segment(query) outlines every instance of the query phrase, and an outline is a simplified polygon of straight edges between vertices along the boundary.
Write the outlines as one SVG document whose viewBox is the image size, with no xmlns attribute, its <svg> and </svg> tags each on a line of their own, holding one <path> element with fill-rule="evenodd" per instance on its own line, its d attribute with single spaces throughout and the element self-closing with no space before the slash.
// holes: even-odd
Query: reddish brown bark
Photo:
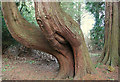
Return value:
<svg viewBox="0 0 120 82">
<path fill-rule="evenodd" d="M 69 15 L 64 12 L 63 12 L 58 3 L 54 2 L 35 2 L 35 9 L 36 19 L 41 29 L 32 25 L 25 20 L 24 19 L 20 14 L 14 3 L 6 2 L 7 3 L 3 3 L 3 12 L 5 20 L 12 35 L 15 39 L 23 44 L 28 47 L 38 49 L 40 50 L 51 54 L 57 58 L 60 65 L 60 70 L 56 79 L 58 79 L 70 77 L 74 77 L 74 79 L 81 79 L 85 74 L 89 73 L 90 74 L 95 72 L 93 71 L 95 71 L 90 59 L 86 45 L 84 39 L 81 29 L 79 28 L 79 24 L 76 23 Z"/>
<path fill-rule="evenodd" d="M 81 29 L 80 29 L 78 24 L 73 21 L 70 16 L 64 13 L 60 7 L 58 3 L 54 2 L 48 2 L 50 3 L 46 2 L 35 2 L 36 19 L 38 23 L 40 28 L 52 47 L 58 52 L 59 52 L 66 57 L 69 55 L 63 52 L 65 51 L 67 47 L 71 47 L 72 48 L 72 52 L 73 54 L 70 54 L 69 57 L 69 58 L 74 57 L 72 59 L 74 58 L 74 66 L 73 64 L 75 71 L 74 69 L 75 78 L 80 78 L 86 74 L 87 73 L 86 69 L 87 69 L 86 63 L 87 64 L 83 52 L 84 51 L 80 48 L 84 46 L 85 49 L 85 43 L 83 43 L 84 40 L 82 34 Z M 61 42 L 61 38 L 64 43 L 68 43 L 69 44 L 64 44 Z M 55 35 L 58 35 L 56 36 L 60 39 L 56 39 Z M 88 55 L 87 51 L 86 52 Z M 76 27 L 75 25 L 76 23 Z M 71 55 L 71 57 L 70 56 Z"/>
</svg>

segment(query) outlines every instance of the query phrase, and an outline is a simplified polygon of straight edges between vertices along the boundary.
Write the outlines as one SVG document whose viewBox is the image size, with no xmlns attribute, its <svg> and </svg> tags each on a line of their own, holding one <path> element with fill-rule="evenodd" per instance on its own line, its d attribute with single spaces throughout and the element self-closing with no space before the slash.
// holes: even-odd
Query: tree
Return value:
<svg viewBox="0 0 120 82">
<path fill-rule="evenodd" d="M 119 44 L 118 50 L 119 52 L 118 53 L 120 57 L 120 23 L 118 23 L 119 25 L 119 42 L 118 46 Z M 119 13 L 120 13 L 120 1 L 119 3 L 119 7 L 118 5 Z M 120 14 L 119 15 L 119 22 L 120 20 Z M 120 65 L 120 64 L 119 63 L 119 65 Z"/>
<path fill-rule="evenodd" d="M 17 5 L 18 9 L 23 17 L 29 22 L 33 24 L 34 24 L 38 25 L 37 24 L 35 17 L 33 17 L 34 12 L 35 14 L 34 7 L 31 5 L 35 3 L 31 2 L 16 2 L 16 7 Z M 13 38 L 9 32 L 5 23 L 3 15 L 2 16 L 1 14 L 2 22 L 2 51 L 3 55 L 4 53 L 8 48 L 8 47 L 15 46 L 19 46 L 19 48 L 21 44 L 18 43 L 20 42 L 18 42 Z M 27 47 L 26 49 L 30 51 L 29 47 L 28 49 Z M 2 14 L 2 12 L 0 13 Z M 27 5 L 28 4 L 30 5 Z"/>
<path fill-rule="evenodd" d="M 51 54 L 56 57 L 59 63 L 60 67 L 58 75 L 56 78 L 57 79 L 65 78 L 70 77 L 74 77 L 74 79 L 79 79 L 88 73 L 90 74 L 95 72 L 94 66 L 92 64 L 84 39 L 83 34 L 80 28 L 79 29 L 79 24 L 77 23 L 67 14 L 60 8 L 59 3 L 55 2 L 35 2 L 35 9 L 36 19 L 39 26 L 40 27 L 37 27 L 32 24 L 31 24 L 22 17 L 17 8 L 15 3 L 13 2 L 3 2 L 2 5 L 2 7 L 4 18 L 10 32 L 15 39 L 26 46 L 30 48 L 32 48 L 40 50 L 48 53 Z"/>
<path fill-rule="evenodd" d="M 102 62 L 103 64 L 107 64 L 111 66 L 115 66 L 119 65 L 118 62 L 120 62 L 120 52 L 119 54 L 120 48 L 119 49 L 120 45 L 120 23 L 119 25 L 120 17 L 120 13 L 119 15 L 120 11 L 120 2 L 106 2 L 106 10 L 105 14 L 106 12 L 105 23 L 105 39 L 104 50 L 98 62 Z"/>
</svg>

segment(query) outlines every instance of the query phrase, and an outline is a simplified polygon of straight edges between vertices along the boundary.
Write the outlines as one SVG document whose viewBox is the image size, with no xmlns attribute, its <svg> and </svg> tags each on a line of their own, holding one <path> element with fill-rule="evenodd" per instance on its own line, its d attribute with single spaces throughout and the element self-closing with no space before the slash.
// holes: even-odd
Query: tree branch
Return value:
<svg viewBox="0 0 120 82">
<path fill-rule="evenodd" d="M 21 43 L 27 47 L 36 49 L 52 54 L 56 51 L 53 51 L 52 47 L 50 47 L 48 42 L 44 37 L 44 36 L 39 28 L 40 27 L 37 27 L 33 25 L 28 22 L 23 18 L 18 10 L 18 9 L 15 4 L 14 2 L 3 2 L 2 5 L 2 9 L 5 21 L 11 34 L 17 41 Z"/>
</svg>

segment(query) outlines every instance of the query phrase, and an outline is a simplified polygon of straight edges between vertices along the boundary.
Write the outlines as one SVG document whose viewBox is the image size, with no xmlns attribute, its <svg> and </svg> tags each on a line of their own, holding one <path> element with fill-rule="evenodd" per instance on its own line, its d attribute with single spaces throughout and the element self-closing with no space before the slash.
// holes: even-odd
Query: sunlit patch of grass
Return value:
<svg viewBox="0 0 120 82">
<path fill-rule="evenodd" d="M 112 66 L 107 66 L 107 70 L 111 72 L 115 71 L 115 68 Z"/>
</svg>

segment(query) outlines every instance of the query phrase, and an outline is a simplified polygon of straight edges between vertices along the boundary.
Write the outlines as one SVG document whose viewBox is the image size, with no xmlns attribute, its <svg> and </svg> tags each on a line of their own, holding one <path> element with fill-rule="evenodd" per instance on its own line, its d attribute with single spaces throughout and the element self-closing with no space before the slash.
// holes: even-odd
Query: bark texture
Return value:
<svg viewBox="0 0 120 82">
<path fill-rule="evenodd" d="M 119 22 L 118 20 L 119 28 L 119 50 L 118 48 L 119 54 L 118 52 L 120 58 L 120 1 L 119 3 L 118 6 L 119 4 L 118 8 L 119 12 L 118 10 L 119 14 L 118 13 L 119 17 Z M 120 66 L 120 61 L 119 64 Z"/>
<path fill-rule="evenodd" d="M 88 52 L 84 39 L 83 34 L 79 26 L 69 15 L 62 11 L 62 10 L 57 2 L 35 2 L 35 9 L 36 19 L 39 25 L 39 27 L 37 27 L 27 22 L 20 14 L 14 2 L 4 2 L 3 4 L 2 2 L 3 15 L 10 32 L 15 39 L 26 46 L 30 48 L 32 48 L 40 50 L 48 53 L 51 54 L 56 57 L 60 65 L 60 69 L 57 77 L 56 78 L 56 79 L 60 79 L 70 77 L 74 77 L 74 79 L 78 79 L 82 78 L 85 74 L 89 73 L 90 74 L 95 72 L 94 66 L 93 66 L 90 58 Z"/>
<path fill-rule="evenodd" d="M 104 13 L 106 13 L 105 17 L 106 15 L 105 22 L 105 41 L 103 54 L 101 56 L 99 60 L 100 63 L 101 61 L 101 63 L 110 65 L 115 66 L 119 65 L 118 62 L 118 61 L 120 62 L 119 47 L 120 43 L 119 39 L 120 33 L 120 27 L 119 23 L 120 17 L 119 13 L 120 9 L 119 5 L 120 7 L 120 2 L 106 2 L 106 12 Z"/>
</svg>

